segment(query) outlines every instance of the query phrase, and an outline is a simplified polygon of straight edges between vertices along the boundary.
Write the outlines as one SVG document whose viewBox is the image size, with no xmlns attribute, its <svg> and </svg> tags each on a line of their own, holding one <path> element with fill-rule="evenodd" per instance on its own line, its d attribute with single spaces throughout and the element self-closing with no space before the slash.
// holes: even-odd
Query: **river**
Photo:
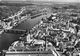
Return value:
<svg viewBox="0 0 80 56">
<path fill-rule="evenodd" d="M 17 40 L 18 40 L 18 38 L 22 35 L 18 34 L 12 34 L 8 33 L 4 33 L 0 35 L 0 51 L 4 49 L 5 50 L 9 49 L 8 48 L 11 44 L 13 42 Z M 32 19 L 28 19 L 22 22 L 13 28 L 16 29 L 29 30 L 37 24 L 39 23 L 42 18 L 43 17 L 46 15 L 42 15 L 42 16 L 40 16 L 36 18 Z"/>
</svg>

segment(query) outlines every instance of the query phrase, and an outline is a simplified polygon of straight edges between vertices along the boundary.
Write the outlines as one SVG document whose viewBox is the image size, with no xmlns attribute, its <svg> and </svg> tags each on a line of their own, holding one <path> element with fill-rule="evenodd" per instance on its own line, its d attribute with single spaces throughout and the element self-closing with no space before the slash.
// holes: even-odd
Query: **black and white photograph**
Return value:
<svg viewBox="0 0 80 56">
<path fill-rule="evenodd" d="M 80 56 L 80 0 L 0 0 L 0 56 Z"/>
</svg>

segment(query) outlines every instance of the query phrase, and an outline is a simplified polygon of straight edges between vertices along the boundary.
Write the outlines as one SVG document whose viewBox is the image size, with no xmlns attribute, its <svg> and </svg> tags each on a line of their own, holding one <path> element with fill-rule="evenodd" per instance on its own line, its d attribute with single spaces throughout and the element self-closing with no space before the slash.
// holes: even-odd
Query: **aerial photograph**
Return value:
<svg viewBox="0 0 80 56">
<path fill-rule="evenodd" d="M 0 56 L 80 56 L 80 0 L 0 0 Z"/>
</svg>

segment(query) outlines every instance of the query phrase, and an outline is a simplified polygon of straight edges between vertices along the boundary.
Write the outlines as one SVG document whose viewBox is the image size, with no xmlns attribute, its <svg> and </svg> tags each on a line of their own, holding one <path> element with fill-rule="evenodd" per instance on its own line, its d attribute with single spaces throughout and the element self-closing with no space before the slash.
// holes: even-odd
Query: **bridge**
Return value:
<svg viewBox="0 0 80 56">
<path fill-rule="evenodd" d="M 16 29 L 4 29 L 4 32 L 7 33 L 18 34 L 23 34 L 28 30 L 24 30 Z"/>
<path fill-rule="evenodd" d="M 18 52 L 13 51 L 9 52 L 11 51 L 4 51 L 2 54 L 2 55 L 7 56 L 54 56 L 52 53 L 52 51 L 16 51 Z"/>
<path fill-rule="evenodd" d="M 42 15 L 45 15 L 49 12 L 44 12 L 37 14 L 30 17 L 32 19 L 33 19 Z"/>
</svg>

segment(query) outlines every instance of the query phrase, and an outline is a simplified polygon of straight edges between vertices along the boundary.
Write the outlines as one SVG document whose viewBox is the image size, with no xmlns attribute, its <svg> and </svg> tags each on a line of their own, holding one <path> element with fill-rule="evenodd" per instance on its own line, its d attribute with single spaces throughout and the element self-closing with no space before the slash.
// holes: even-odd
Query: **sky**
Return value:
<svg viewBox="0 0 80 56">
<path fill-rule="evenodd" d="M 48 1 L 59 2 L 80 2 L 80 0 L 3 0 L 6 1 Z M 2 0 L 0 0 L 0 1 L 4 1 Z"/>
<path fill-rule="evenodd" d="M 58 2 L 80 2 L 80 0 L 40 0 L 40 1 L 49 1 Z M 39 1 L 37 0 L 34 1 Z"/>
</svg>

